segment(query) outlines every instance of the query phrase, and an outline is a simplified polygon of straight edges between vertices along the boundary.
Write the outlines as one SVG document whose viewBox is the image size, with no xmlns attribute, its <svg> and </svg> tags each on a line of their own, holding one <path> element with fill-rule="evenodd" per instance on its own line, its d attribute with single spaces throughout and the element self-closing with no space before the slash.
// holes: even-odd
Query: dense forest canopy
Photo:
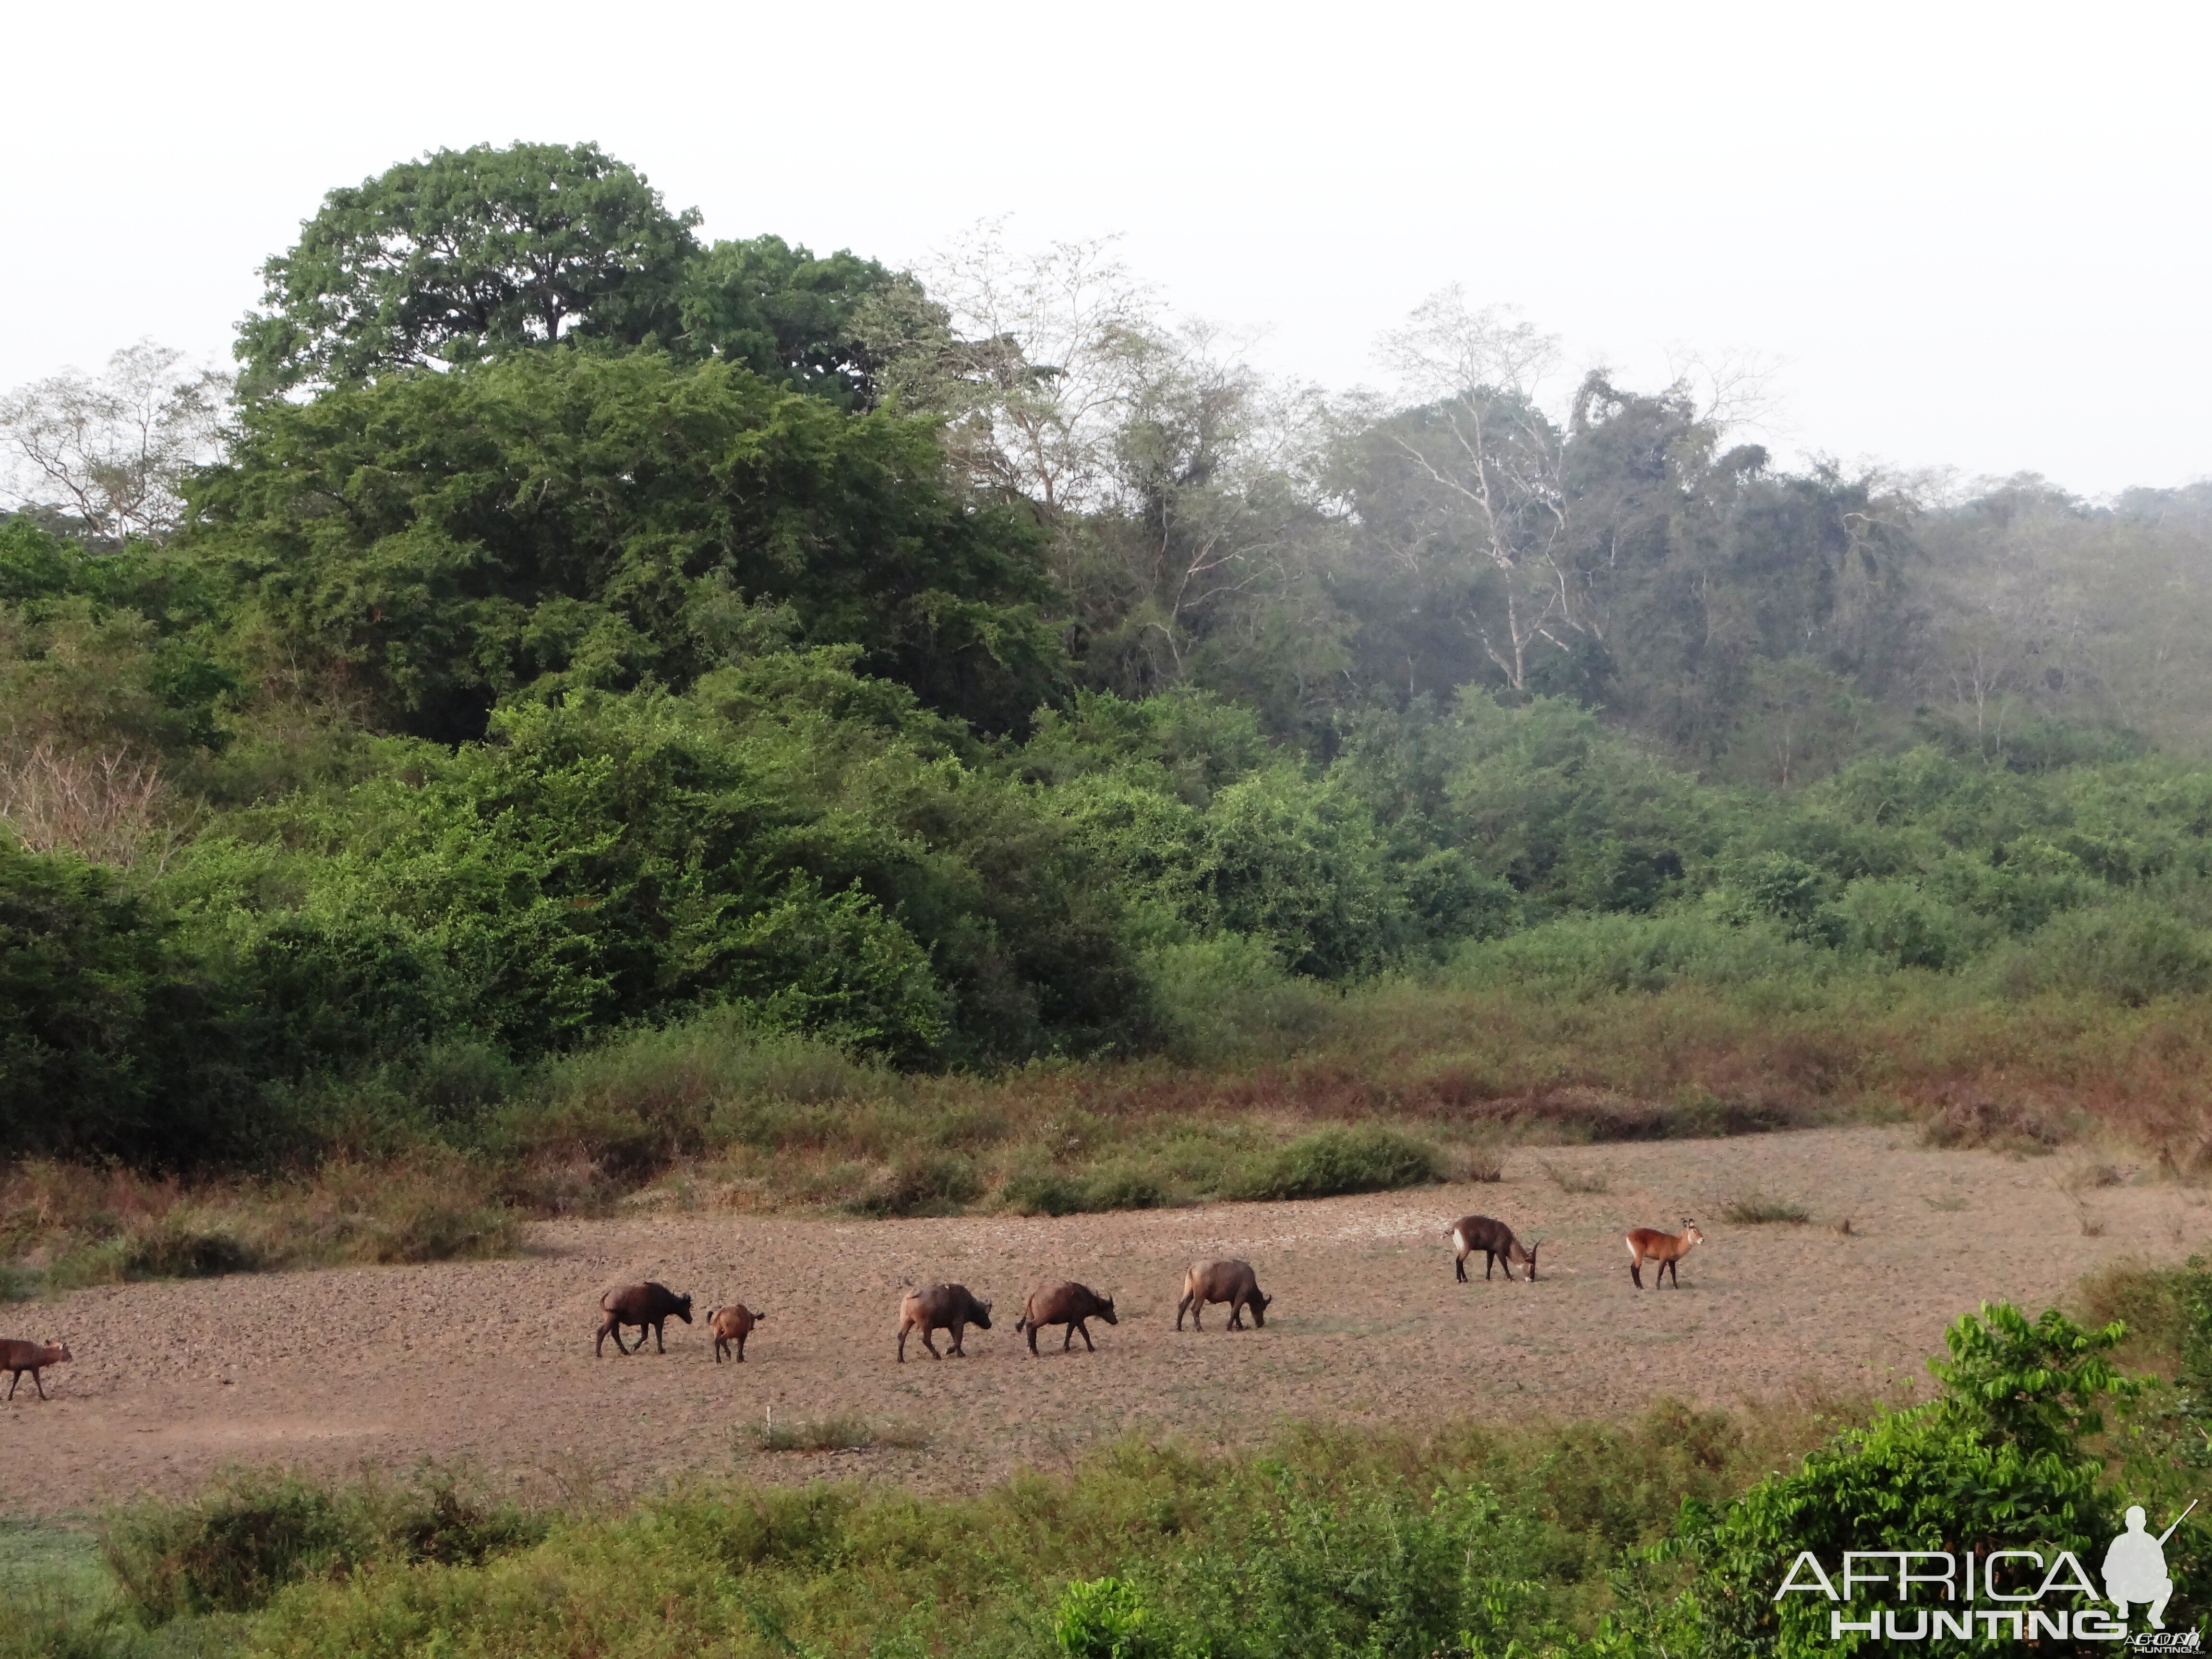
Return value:
<svg viewBox="0 0 2212 1659">
<path fill-rule="evenodd" d="M 2075 988 L 2131 1000 L 2212 988 L 2212 484 L 2085 503 L 2033 476 L 1962 491 L 1832 465 L 1786 471 L 1692 388 L 1558 380 L 1553 343 L 1526 323 L 1440 295 L 1386 343 L 1401 394 L 1333 397 L 1267 380 L 1218 332 L 1172 319 L 1095 244 L 1013 257 L 986 234 L 921 273 L 762 238 L 706 245 L 635 169 L 586 144 L 439 152 L 325 198 L 240 327 L 234 389 L 149 344 L 0 404 L 23 500 L 0 527 L 0 1148 L 112 1152 L 161 1164 L 264 1154 L 297 1142 L 316 1079 L 463 1045 L 521 1060 L 714 1004 L 918 1067 L 1148 1048 L 1172 1040 L 1176 998 L 1212 976 L 1549 975 L 1620 989 L 1683 974 L 1912 972 L 1980 976 L 1994 995 Z"/>
</svg>

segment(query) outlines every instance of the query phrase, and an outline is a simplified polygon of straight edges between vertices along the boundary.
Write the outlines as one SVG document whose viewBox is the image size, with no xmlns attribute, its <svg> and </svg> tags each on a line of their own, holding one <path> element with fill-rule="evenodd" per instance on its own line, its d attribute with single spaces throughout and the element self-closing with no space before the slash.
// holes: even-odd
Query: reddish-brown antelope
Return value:
<svg viewBox="0 0 2212 1659">
<path fill-rule="evenodd" d="M 46 1400 L 40 1373 L 44 1366 L 71 1360 L 73 1357 L 65 1342 L 41 1344 L 21 1340 L 0 1340 L 0 1370 L 8 1370 L 12 1375 L 7 1398 L 12 1400 L 21 1373 L 27 1370 L 32 1374 L 40 1399 Z"/>
<path fill-rule="evenodd" d="M 1637 1288 L 1642 1289 L 1640 1268 L 1646 1261 L 1658 1263 L 1654 1288 L 1662 1283 L 1670 1270 L 1674 1273 L 1675 1288 L 1679 1288 L 1679 1260 L 1704 1238 L 1703 1233 L 1686 1218 L 1682 1233 L 1668 1234 L 1650 1228 L 1638 1228 L 1626 1234 L 1625 1242 L 1632 1261 L 1632 1277 Z"/>
<path fill-rule="evenodd" d="M 1523 1247 L 1505 1224 L 1484 1216 L 1473 1215 L 1462 1218 L 1445 1231 L 1455 1250 L 1455 1271 L 1458 1282 L 1468 1282 L 1466 1262 L 1478 1250 L 1486 1255 L 1486 1280 L 1491 1278 L 1493 1263 L 1503 1261 L 1509 1281 L 1513 1281 L 1513 1267 L 1516 1263 L 1525 1267 L 1528 1281 L 1534 1279 L 1536 1253 L 1542 1241 Z"/>
</svg>

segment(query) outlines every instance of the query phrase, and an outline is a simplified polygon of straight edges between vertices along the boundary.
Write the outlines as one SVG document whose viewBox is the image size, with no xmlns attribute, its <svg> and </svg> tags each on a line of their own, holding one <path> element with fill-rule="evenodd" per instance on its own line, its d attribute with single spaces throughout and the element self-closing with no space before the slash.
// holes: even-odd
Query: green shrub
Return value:
<svg viewBox="0 0 2212 1659">
<path fill-rule="evenodd" d="M 2053 992 L 2100 996 L 2125 1006 L 2140 1006 L 2157 997 L 2199 994 L 2212 988 L 2212 936 L 2170 913 L 2141 902 L 2063 913 L 1999 960 L 1994 970 L 1996 983 L 2008 994 L 2020 997 Z"/>
<path fill-rule="evenodd" d="M 1146 1601 L 1134 1585 L 1110 1576 L 1090 1581 L 1072 1581 L 1063 1593 L 1054 1621 L 1054 1635 L 1061 1652 L 1071 1659 L 1140 1659 L 1148 1650 Z"/>
<path fill-rule="evenodd" d="M 908 1153 L 871 1181 L 864 1190 L 847 1201 L 847 1206 L 853 1213 L 879 1217 L 949 1213 L 979 1197 L 984 1188 L 974 1158 L 958 1152 Z"/>
<path fill-rule="evenodd" d="M 1162 1177 L 1152 1170 L 1125 1162 L 1109 1164 L 1091 1173 L 1085 1183 L 1084 1209 L 1098 1212 L 1159 1207 L 1168 1201 L 1169 1189 Z"/>
<path fill-rule="evenodd" d="M 143 1622 L 155 1625 L 184 1615 L 258 1608 L 285 1585 L 306 1579 L 343 1577 L 381 1560 L 468 1566 L 543 1539 L 545 1522 L 513 1505 L 465 1492 L 454 1474 L 426 1467 L 398 1486 L 373 1480 L 332 1490 L 286 1472 L 233 1471 L 222 1476 L 196 1500 L 177 1505 L 150 1499 L 106 1511 L 100 1532 L 102 1554 L 128 1606 Z"/>
<path fill-rule="evenodd" d="M 1233 1179 L 1227 1195 L 1239 1200 L 1285 1200 L 1393 1189 L 1442 1181 L 1447 1173 L 1444 1156 L 1434 1144 L 1386 1126 L 1364 1125 L 1322 1129 L 1304 1136 L 1258 1161 Z"/>
<path fill-rule="evenodd" d="M 1006 1207 L 1024 1215 L 1042 1214 L 1057 1216 L 1082 1212 L 1089 1208 L 1089 1185 L 1084 1179 L 1048 1170 L 1020 1171 L 1006 1181 L 1000 1194 Z"/>
<path fill-rule="evenodd" d="M 1929 1405 L 1895 1412 L 1811 1455 L 1800 1471 L 1764 1480 L 1721 1516 L 1692 1505 L 1684 1514 L 1684 1541 L 1710 1578 L 1700 1601 L 1709 1621 L 1705 1650 L 1722 1659 L 1747 1655 L 1805 1656 L 1872 1650 L 1859 1635 L 1831 1641 L 1828 1601 L 1815 1596 L 1778 1598 L 1774 1589 L 1800 1550 L 1833 1564 L 1848 1550 L 2067 1549 L 2087 1561 L 2118 1528 L 2118 1504 L 2100 1482 L 2101 1463 L 2084 1443 L 2103 1430 L 2102 1399 L 2130 1400 L 2142 1386 L 2118 1374 L 2106 1356 L 2123 1334 L 2118 1326 L 2087 1332 L 2053 1309 L 2032 1323 L 2010 1304 L 1993 1304 L 1954 1322 L 1946 1334 L 1950 1359 L 1929 1362 L 1944 1392 Z M 1863 1619 L 1867 1599 L 1858 1600 L 1852 1616 Z"/>
<path fill-rule="evenodd" d="M 1323 1029 L 1341 998 L 1327 986 L 1287 973 L 1273 945 L 1249 934 L 1225 931 L 1209 937 L 1160 947 L 1147 959 L 1148 989 L 1174 1056 L 1186 1064 L 1221 1066 L 1249 1057 L 1273 1056 L 1309 1040 Z"/>
<path fill-rule="evenodd" d="M 132 1608 L 147 1622 L 158 1623 L 186 1613 L 246 1610 L 261 1605 L 286 1583 L 347 1570 L 374 1554 L 377 1542 L 330 1491 L 291 1475 L 238 1474 L 192 1504 L 173 1506 L 149 1503 L 109 1515 L 102 1528 L 103 1553 Z"/>
</svg>

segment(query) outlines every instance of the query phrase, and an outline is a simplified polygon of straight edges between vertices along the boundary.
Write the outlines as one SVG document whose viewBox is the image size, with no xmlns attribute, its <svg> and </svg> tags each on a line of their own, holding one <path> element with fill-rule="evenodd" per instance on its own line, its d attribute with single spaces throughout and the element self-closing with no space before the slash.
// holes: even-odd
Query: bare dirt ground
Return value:
<svg viewBox="0 0 2212 1659">
<path fill-rule="evenodd" d="M 1920 1150 L 1907 1129 L 1851 1128 L 1710 1141 L 1510 1151 L 1504 1182 L 1313 1201 L 1048 1218 L 990 1217 L 870 1222 L 672 1213 L 539 1227 L 526 1257 L 506 1261 L 319 1272 L 91 1289 L 55 1304 L 0 1307 L 0 1334 L 67 1338 L 76 1357 L 0 1410 L 0 1440 L 15 1470 L 0 1514 L 61 1514 L 140 1492 L 188 1492 L 224 1463 L 278 1462 L 325 1474 L 457 1458 L 528 1493 L 605 1480 L 629 1487 L 690 1470 L 782 1480 L 861 1473 L 937 1489 L 975 1487 L 1025 1462 L 1055 1467 L 1088 1442 L 1133 1427 L 1222 1441 L 1264 1435 L 1282 1415 L 1417 1425 L 1464 1414 L 1627 1414 L 1662 1393 L 1714 1404 L 1775 1395 L 1802 1378 L 1835 1389 L 1912 1387 L 1950 1319 L 1988 1297 L 2043 1307 L 2093 1267 L 2124 1255 L 2170 1261 L 2212 1242 L 2212 1213 L 2192 1192 L 2153 1181 L 2084 1190 L 2093 1237 L 2058 1183 L 2088 1160 Z M 892 1358 L 901 1287 L 943 1278 L 995 1299 L 994 1329 L 969 1334 L 965 1359 Z M 601 1290 L 648 1277 L 696 1295 L 699 1323 L 670 1325 L 666 1354 L 592 1358 Z M 1182 1267 L 1218 1255 L 1249 1258 L 1275 1302 L 1264 1330 L 1227 1333 L 1216 1307 L 1202 1334 L 1173 1329 Z M 1064 1276 L 1116 1296 L 1121 1323 L 1092 1326 L 1099 1352 L 1062 1356 L 1054 1328 L 1033 1360 L 1012 1328 L 1029 1286 Z M 1494 1214 L 1542 1243 L 1539 1283 L 1455 1282 L 1443 1228 L 1466 1212 Z M 925 1443 L 833 1455 L 760 1452 L 746 1431 L 772 1409 L 778 1420 L 844 1415 L 926 1433 Z M 1675 1289 L 1633 1291 L 1621 1233 L 1691 1216 L 1706 1231 Z M 705 1310 L 735 1298 L 768 1313 L 743 1365 L 712 1364 Z M 1752 1192 L 1803 1204 L 1811 1224 L 1728 1225 L 1722 1206 Z M 1610 1182 L 1605 1193 L 1568 1193 L 1546 1168 Z"/>
</svg>

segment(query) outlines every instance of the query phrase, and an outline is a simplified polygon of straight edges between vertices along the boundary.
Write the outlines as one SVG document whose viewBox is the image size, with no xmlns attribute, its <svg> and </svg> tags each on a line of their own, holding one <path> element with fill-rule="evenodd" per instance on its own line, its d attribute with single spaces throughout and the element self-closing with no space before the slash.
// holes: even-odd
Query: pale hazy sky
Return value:
<svg viewBox="0 0 2212 1659">
<path fill-rule="evenodd" d="M 325 191 L 438 146 L 591 139 L 642 170 L 673 207 L 699 206 L 708 236 L 763 234 L 908 263 L 977 218 L 1008 213 L 1013 241 L 1122 233 L 1122 257 L 1183 312 L 1267 332 L 1264 364 L 1337 386 L 1380 380 L 1372 343 L 1429 293 L 1453 281 L 1565 337 L 1571 356 L 1652 381 L 1672 347 L 1751 349 L 1780 360 L 1781 449 L 1989 474 L 2033 469 L 2087 495 L 2212 475 L 2212 100 L 2203 86 L 2212 32 L 2203 5 L 1559 3 L 1115 4 L 374 4 L 29 5 L 16 0 L 0 21 L 7 89 L 0 389 L 146 337 L 226 361 L 234 322 L 258 297 L 258 264 L 289 244 Z"/>
</svg>

